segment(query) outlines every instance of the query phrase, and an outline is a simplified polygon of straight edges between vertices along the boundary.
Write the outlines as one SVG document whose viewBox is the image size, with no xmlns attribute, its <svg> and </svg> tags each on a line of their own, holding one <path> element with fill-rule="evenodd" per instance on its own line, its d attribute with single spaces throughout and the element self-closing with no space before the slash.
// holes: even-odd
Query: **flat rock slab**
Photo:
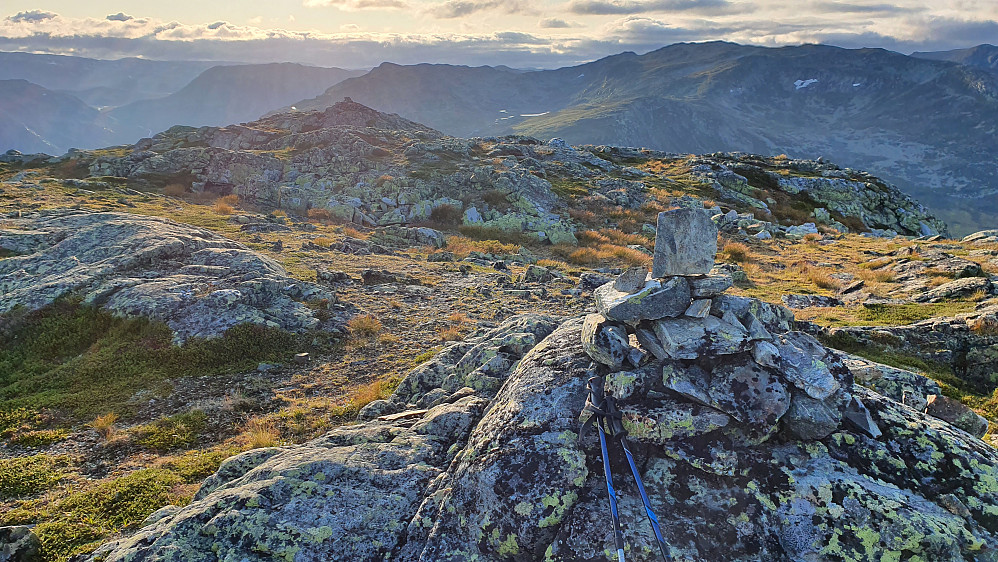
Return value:
<svg viewBox="0 0 998 562">
<path fill-rule="evenodd" d="M 657 232 L 652 275 L 656 278 L 681 275 L 688 276 L 707 274 L 713 266 L 717 250 L 717 228 L 705 211 L 693 209 L 676 209 L 660 213 L 657 222 Z"/>
<path fill-rule="evenodd" d="M 676 277 L 666 280 L 648 280 L 640 290 L 632 293 L 621 291 L 615 288 L 615 283 L 609 283 L 598 288 L 594 293 L 597 309 L 602 314 L 611 320 L 628 324 L 635 325 L 644 320 L 654 320 L 662 318 L 680 316 L 689 308 L 691 301 L 689 285 L 686 279 L 681 277 Z"/>
</svg>

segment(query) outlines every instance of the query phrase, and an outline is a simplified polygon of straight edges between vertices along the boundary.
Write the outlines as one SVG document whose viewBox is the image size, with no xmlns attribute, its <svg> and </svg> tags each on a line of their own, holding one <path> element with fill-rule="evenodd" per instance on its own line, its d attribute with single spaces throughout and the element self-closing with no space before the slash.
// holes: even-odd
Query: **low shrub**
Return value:
<svg viewBox="0 0 998 562">
<path fill-rule="evenodd" d="M 748 246 L 742 243 L 734 242 L 728 242 L 723 245 L 722 251 L 729 260 L 737 262 L 745 262 L 750 260 L 751 251 Z"/>
<path fill-rule="evenodd" d="M 197 410 L 162 418 L 150 424 L 141 427 L 134 430 L 137 437 L 136 441 L 139 445 L 156 451 L 163 452 L 180 448 L 188 448 L 196 444 L 199 437 L 206 427 L 207 416 L 203 411 Z"/>
<path fill-rule="evenodd" d="M 69 462 L 68 457 L 39 454 L 31 456 L 0 459 L 0 500 L 33 495 L 48 490 L 60 482 L 65 476 L 65 468 Z"/>
<path fill-rule="evenodd" d="M 430 212 L 429 221 L 433 224 L 445 228 L 452 229 L 461 225 L 463 218 L 463 210 L 455 205 L 445 204 L 436 207 Z"/>
<path fill-rule="evenodd" d="M 375 337 L 381 332 L 383 328 L 382 324 L 378 318 L 371 314 L 356 316 L 348 321 L 347 325 L 352 335 L 358 338 L 366 339 Z"/>
</svg>

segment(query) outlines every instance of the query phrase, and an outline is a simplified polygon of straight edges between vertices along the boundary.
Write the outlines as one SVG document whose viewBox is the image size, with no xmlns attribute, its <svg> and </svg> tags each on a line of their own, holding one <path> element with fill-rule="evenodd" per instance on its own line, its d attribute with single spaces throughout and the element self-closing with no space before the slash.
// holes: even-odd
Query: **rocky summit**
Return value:
<svg viewBox="0 0 998 562">
<path fill-rule="evenodd" d="M 597 313 L 566 319 L 522 314 L 450 346 L 409 372 L 389 399 L 376 401 L 361 411 L 359 424 L 341 427 L 303 445 L 257 449 L 232 457 L 204 482 L 190 505 L 160 508 L 134 535 L 105 544 L 88 561 L 327 560 L 607 560 L 616 556 L 599 443 L 592 431 L 582 436 L 589 379 L 604 380 L 604 391 L 617 399 L 651 506 L 658 516 L 669 555 L 680 560 L 998 560 L 998 452 L 972 435 L 922 411 L 941 411 L 933 399 L 905 400 L 903 395 L 937 390 L 900 370 L 889 371 L 832 351 L 801 330 L 788 309 L 725 293 L 731 281 L 700 266 L 706 247 L 678 244 L 657 249 L 653 272 L 629 270 L 597 289 Z M 628 560 L 658 560 L 659 553 L 625 460 L 616 448 L 609 451 Z M 713 224 L 694 213 L 672 211 L 658 225 L 687 225 L 697 231 L 658 233 L 659 238 L 706 240 L 716 235 Z M 890 398 L 856 383 L 881 388 Z"/>
</svg>

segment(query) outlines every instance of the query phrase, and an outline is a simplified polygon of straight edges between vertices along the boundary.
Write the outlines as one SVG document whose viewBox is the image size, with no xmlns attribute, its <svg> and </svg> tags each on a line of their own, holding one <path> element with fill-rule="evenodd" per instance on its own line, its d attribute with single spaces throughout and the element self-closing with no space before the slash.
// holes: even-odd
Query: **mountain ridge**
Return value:
<svg viewBox="0 0 998 562">
<path fill-rule="evenodd" d="M 916 58 L 880 49 L 845 49 L 824 45 L 770 48 L 715 42 L 673 45 L 641 55 L 623 53 L 579 66 L 518 74 L 441 65 L 383 66 L 334 86 L 321 96 L 294 104 L 299 108 L 319 108 L 345 97 L 404 116 L 457 136 L 521 133 L 537 137 L 563 137 L 569 142 L 634 146 L 681 152 L 742 151 L 810 158 L 824 156 L 851 167 L 867 169 L 898 184 L 950 220 L 959 233 L 991 225 L 998 216 L 980 204 L 981 198 L 998 195 L 998 174 L 990 164 L 989 150 L 998 145 L 998 132 L 986 124 L 998 122 L 998 76 L 986 70 L 950 62 Z"/>
</svg>

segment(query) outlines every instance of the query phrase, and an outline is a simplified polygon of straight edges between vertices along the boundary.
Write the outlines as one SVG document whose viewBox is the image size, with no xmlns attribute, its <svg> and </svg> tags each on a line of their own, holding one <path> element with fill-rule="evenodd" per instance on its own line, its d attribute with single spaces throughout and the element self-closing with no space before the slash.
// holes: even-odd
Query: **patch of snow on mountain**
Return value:
<svg viewBox="0 0 998 562">
<path fill-rule="evenodd" d="M 818 79 L 812 79 L 802 80 L 796 80 L 794 83 L 796 91 L 801 89 L 805 88 L 810 85 L 818 82 Z"/>
</svg>

